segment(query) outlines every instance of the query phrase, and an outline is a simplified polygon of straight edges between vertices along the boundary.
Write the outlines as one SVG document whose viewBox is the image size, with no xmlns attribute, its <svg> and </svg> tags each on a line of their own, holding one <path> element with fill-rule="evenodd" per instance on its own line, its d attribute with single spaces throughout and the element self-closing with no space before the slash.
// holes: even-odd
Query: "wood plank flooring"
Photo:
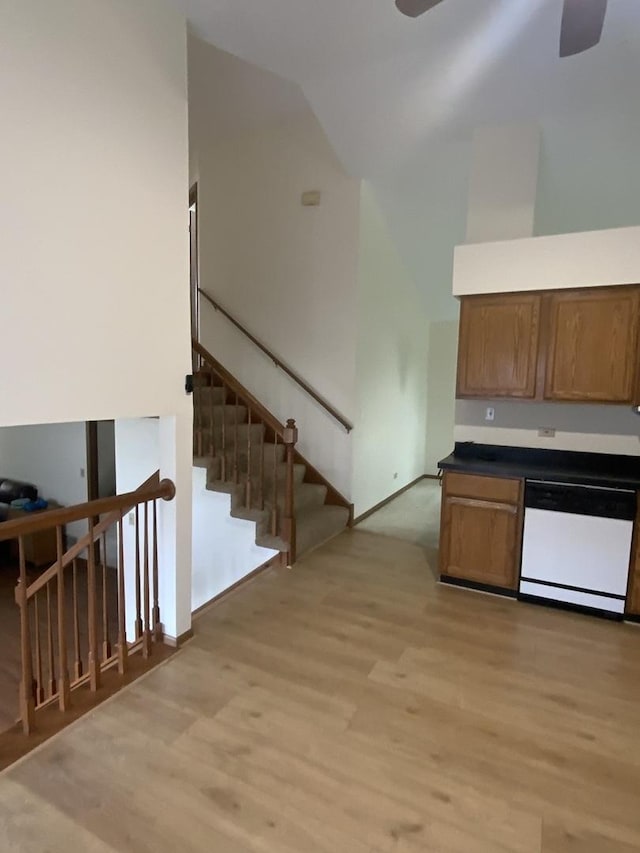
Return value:
<svg viewBox="0 0 640 853">
<path fill-rule="evenodd" d="M 80 851 L 268 853 L 630 853 L 640 849 L 640 630 L 437 585 L 419 545 L 357 530 L 345 533 L 305 559 L 293 571 L 271 569 L 198 618 L 195 639 L 167 662 L 0 776 L 0 851 Z"/>
</svg>

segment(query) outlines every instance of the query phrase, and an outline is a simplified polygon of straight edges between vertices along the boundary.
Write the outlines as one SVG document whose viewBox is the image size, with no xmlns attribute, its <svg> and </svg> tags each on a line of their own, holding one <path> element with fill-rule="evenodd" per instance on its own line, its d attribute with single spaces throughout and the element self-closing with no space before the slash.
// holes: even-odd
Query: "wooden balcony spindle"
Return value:
<svg viewBox="0 0 640 853">
<path fill-rule="evenodd" d="M 233 463 L 233 482 L 238 485 L 239 482 L 239 440 L 238 436 L 239 432 L 238 394 L 236 390 L 235 394 L 234 417 L 234 440 Z"/>
<path fill-rule="evenodd" d="M 42 662 L 42 653 L 40 635 L 40 623 L 39 600 L 39 595 L 36 591 L 34 598 L 35 636 L 35 662 L 36 666 L 35 681 L 35 702 L 37 706 L 43 703 L 45 698 L 45 693 L 43 681 Z"/>
<path fill-rule="evenodd" d="M 135 640 L 141 639 L 143 630 L 141 602 L 141 571 L 140 548 L 140 520 L 139 505 L 136 505 L 135 510 L 135 596 L 136 608 L 135 631 Z"/>
<path fill-rule="evenodd" d="M 144 534 L 143 557 L 143 609 L 144 613 L 143 636 L 143 657 L 148 658 L 151 653 L 150 601 L 149 557 L 149 531 L 148 502 L 144 502 Z"/>
<path fill-rule="evenodd" d="M 51 581 L 46 586 L 47 627 L 47 662 L 49 679 L 48 680 L 48 694 L 49 698 L 53 697 L 57 692 L 57 682 L 55 673 L 54 652 L 53 627 L 51 608 Z"/>
<path fill-rule="evenodd" d="M 215 455 L 215 434 L 214 411 L 214 386 L 213 381 L 214 379 L 213 374 L 210 374 L 210 383 L 208 387 L 209 411 L 209 456 L 213 458 Z"/>
<path fill-rule="evenodd" d="M 198 381 L 195 386 L 197 390 L 194 396 L 195 415 L 194 419 L 196 424 L 197 444 L 197 456 L 202 458 L 203 452 L 203 417 L 202 394 L 202 359 L 200 359 L 200 367 L 198 375 Z"/>
<path fill-rule="evenodd" d="M 285 487 L 284 520 L 283 526 L 284 536 L 289 545 L 287 564 L 290 566 L 294 564 L 296 559 L 296 528 L 294 492 L 294 453 L 295 445 L 298 439 L 298 432 L 294 419 L 288 419 L 286 425 L 283 438 L 286 448 L 286 476 Z"/>
<path fill-rule="evenodd" d="M 103 638 L 102 649 L 102 660 L 107 661 L 111 656 L 111 645 L 109 632 L 108 595 L 108 571 L 107 560 L 106 537 L 104 532 L 101 537 L 102 541 L 102 634 Z"/>
<path fill-rule="evenodd" d="M 121 676 L 126 672 L 128 659 L 128 648 L 126 638 L 126 606 L 125 583 L 124 549 L 123 530 L 123 520 L 121 516 L 118 522 L 118 565 L 117 569 L 118 579 L 118 636 L 117 643 L 118 665 L 118 670 Z"/>
<path fill-rule="evenodd" d="M 96 549 L 94 545 L 94 518 L 88 518 L 90 544 L 87 550 L 88 555 L 87 578 L 87 603 L 88 625 L 88 668 L 90 688 L 93 692 L 97 691 L 100 685 L 100 670 L 98 636 L 97 594 L 96 573 Z"/>
<path fill-rule="evenodd" d="M 264 467 L 265 463 L 264 455 L 265 451 L 265 445 L 264 434 L 265 432 L 264 425 L 261 421 L 261 426 L 259 446 L 259 506 L 260 510 L 264 510 L 264 479 L 265 471 Z"/>
<path fill-rule="evenodd" d="M 72 565 L 72 586 L 73 608 L 73 623 L 74 645 L 74 679 L 79 680 L 83 674 L 83 667 L 80 642 L 79 617 L 78 585 L 77 582 L 77 560 L 74 559 Z"/>
<path fill-rule="evenodd" d="M 25 735 L 31 734 L 34 727 L 34 707 L 33 668 L 29 611 L 28 607 L 26 563 L 23 537 L 19 537 L 19 581 L 16 590 L 16 601 L 20 610 L 21 652 L 21 677 L 19 703 L 22 726 Z"/>
<path fill-rule="evenodd" d="M 277 459 L 278 443 L 278 434 L 274 433 L 274 438 L 273 465 L 272 503 L 272 536 L 278 536 L 278 519 L 277 496 L 277 467 L 278 463 Z"/>
<path fill-rule="evenodd" d="M 248 420 L 247 443 L 247 467 L 246 490 L 246 494 L 245 499 L 247 508 L 251 509 L 252 493 L 251 483 L 252 475 L 252 458 L 251 435 L 252 414 L 250 406 L 248 408 Z"/>
<path fill-rule="evenodd" d="M 227 463 L 226 454 L 227 450 L 226 439 L 226 405 L 227 391 L 225 383 L 223 381 L 222 388 L 222 411 L 221 434 L 221 480 L 226 482 L 227 476 Z"/>
<path fill-rule="evenodd" d="M 58 567 L 57 580 L 57 610 L 58 644 L 58 679 L 59 709 L 64 712 L 70 708 L 70 685 L 67 648 L 65 579 L 63 560 L 64 549 L 63 544 L 63 529 L 61 525 L 56 525 L 56 532 L 57 562 Z"/>
<path fill-rule="evenodd" d="M 153 528 L 152 532 L 153 538 L 153 556 L 152 560 L 153 594 L 153 608 L 152 613 L 153 633 L 153 637 L 156 642 L 162 642 L 163 636 L 163 631 L 160 619 L 159 596 L 159 573 L 158 550 L 157 502 L 155 499 L 152 504 L 153 510 L 152 509 Z"/>
</svg>

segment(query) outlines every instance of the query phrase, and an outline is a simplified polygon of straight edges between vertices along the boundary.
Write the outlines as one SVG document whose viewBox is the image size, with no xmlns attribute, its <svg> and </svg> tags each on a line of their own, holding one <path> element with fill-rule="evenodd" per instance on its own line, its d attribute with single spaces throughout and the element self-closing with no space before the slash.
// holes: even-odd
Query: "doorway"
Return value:
<svg viewBox="0 0 640 853">
<path fill-rule="evenodd" d="M 102 421 L 86 421 L 87 482 L 87 501 L 116 495 L 115 423 L 112 419 Z"/>
</svg>

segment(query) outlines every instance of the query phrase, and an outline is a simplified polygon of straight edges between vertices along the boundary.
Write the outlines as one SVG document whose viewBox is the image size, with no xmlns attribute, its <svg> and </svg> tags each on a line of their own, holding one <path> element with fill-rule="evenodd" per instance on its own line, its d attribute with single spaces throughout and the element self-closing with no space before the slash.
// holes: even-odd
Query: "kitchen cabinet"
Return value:
<svg viewBox="0 0 640 853">
<path fill-rule="evenodd" d="M 516 591 L 518 577 L 520 544 L 522 532 L 522 480 L 488 477 L 447 472 L 444 477 L 441 517 L 440 558 L 440 574 L 443 581 Z"/>
<path fill-rule="evenodd" d="M 638 402 L 640 386 L 640 285 L 550 291 L 539 293 L 518 293 L 462 297 L 458 357 L 457 398 L 503 398 L 629 404 Z"/>
<path fill-rule="evenodd" d="M 556 292 L 549 295 L 549 334 L 544 397 L 549 400 L 580 401 L 610 403 L 632 403 L 634 399 L 638 345 L 638 332 L 640 308 L 640 290 L 636 287 L 594 288 L 588 290 Z"/>
<path fill-rule="evenodd" d="M 539 294 L 524 293 L 466 297 L 462 299 L 461 308 L 458 358 L 457 397 L 500 397 L 531 398 L 535 397 L 541 298 Z"/>
</svg>

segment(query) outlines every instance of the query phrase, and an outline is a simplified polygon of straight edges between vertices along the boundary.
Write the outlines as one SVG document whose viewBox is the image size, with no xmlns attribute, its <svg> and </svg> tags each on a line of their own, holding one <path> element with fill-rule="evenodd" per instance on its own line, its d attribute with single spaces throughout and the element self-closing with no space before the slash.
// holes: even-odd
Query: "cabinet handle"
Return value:
<svg viewBox="0 0 640 853">
<path fill-rule="evenodd" d="M 518 506 L 512 504 L 485 500 L 457 497 L 447 497 L 447 501 L 451 504 L 463 505 L 481 508 L 501 510 L 516 514 L 518 513 Z"/>
</svg>

